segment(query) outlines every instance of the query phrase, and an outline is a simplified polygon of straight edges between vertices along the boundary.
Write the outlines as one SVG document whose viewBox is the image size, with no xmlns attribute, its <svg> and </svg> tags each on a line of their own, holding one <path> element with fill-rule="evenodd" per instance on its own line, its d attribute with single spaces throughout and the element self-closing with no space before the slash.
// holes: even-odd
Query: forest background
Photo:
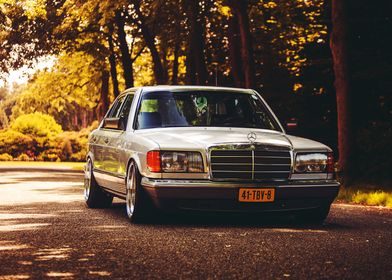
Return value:
<svg viewBox="0 0 392 280">
<path fill-rule="evenodd" d="M 134 86 L 161 84 L 184 84 L 230 86 L 256 89 L 264 96 L 283 123 L 290 122 L 297 124 L 297 129 L 289 133 L 320 141 L 332 147 L 338 160 L 337 169 L 344 177 L 359 180 L 390 180 L 392 176 L 392 22 L 390 1 L 340 0 L 216 0 L 122 0 L 118 1 L 66 0 L 0 0 L 0 156 L 0 160 L 61 161 L 85 161 L 87 134 L 95 128 L 113 99 L 124 89 Z M 35 72 L 25 84 L 7 84 L 8 73 L 24 66 L 31 67 L 46 60 L 48 67 Z"/>
</svg>

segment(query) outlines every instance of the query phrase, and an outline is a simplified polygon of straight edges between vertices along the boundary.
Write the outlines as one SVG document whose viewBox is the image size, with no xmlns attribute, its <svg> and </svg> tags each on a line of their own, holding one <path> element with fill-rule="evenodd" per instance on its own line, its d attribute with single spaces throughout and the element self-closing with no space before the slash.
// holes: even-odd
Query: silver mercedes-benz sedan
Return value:
<svg viewBox="0 0 392 280">
<path fill-rule="evenodd" d="M 333 154 L 330 148 L 315 141 L 288 135 L 272 111 L 260 95 L 255 90 L 215 87 L 171 86 L 129 88 L 116 99 L 97 129 L 91 132 L 85 172 L 84 195 L 88 208 L 110 207 L 114 196 L 125 199 L 127 215 L 132 222 L 140 221 L 159 210 L 176 210 L 265 213 L 279 212 L 296 213 L 308 221 L 321 222 L 327 217 L 332 202 L 338 194 L 339 184 L 335 179 Z"/>
</svg>

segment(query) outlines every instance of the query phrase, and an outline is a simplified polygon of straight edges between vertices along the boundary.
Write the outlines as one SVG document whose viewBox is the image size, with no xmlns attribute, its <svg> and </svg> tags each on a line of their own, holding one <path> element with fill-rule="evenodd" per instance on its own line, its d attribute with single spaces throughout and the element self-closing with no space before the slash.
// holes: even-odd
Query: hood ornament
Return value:
<svg viewBox="0 0 392 280">
<path fill-rule="evenodd" d="M 256 133 L 252 132 L 251 132 L 249 133 L 248 133 L 247 137 L 250 142 L 253 143 L 256 141 L 257 137 Z"/>
</svg>

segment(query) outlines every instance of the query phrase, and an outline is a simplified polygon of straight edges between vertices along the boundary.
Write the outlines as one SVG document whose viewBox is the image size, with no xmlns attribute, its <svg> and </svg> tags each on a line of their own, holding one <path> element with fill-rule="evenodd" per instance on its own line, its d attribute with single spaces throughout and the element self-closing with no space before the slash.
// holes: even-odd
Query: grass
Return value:
<svg viewBox="0 0 392 280">
<path fill-rule="evenodd" d="M 353 187 L 347 188 L 342 187 L 339 193 L 337 200 L 341 202 L 353 203 L 358 204 L 365 205 L 378 206 L 382 206 L 392 208 L 392 191 L 386 190 L 378 190 L 362 188 L 357 188 Z"/>
<path fill-rule="evenodd" d="M 43 167 L 58 168 L 62 169 L 62 168 L 66 169 L 79 170 L 83 170 L 85 163 L 83 162 L 49 162 L 29 161 L 0 161 L 0 168 L 3 167 Z"/>
</svg>

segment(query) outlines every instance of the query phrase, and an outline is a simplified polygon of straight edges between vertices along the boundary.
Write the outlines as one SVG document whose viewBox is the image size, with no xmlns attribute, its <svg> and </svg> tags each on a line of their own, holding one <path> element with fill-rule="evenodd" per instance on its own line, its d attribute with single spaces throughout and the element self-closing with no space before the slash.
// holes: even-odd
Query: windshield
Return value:
<svg viewBox="0 0 392 280">
<path fill-rule="evenodd" d="M 172 92 L 168 91 L 161 91 L 159 92 L 148 92 L 143 94 L 139 108 L 137 119 L 136 128 L 141 129 L 163 127 L 191 127 L 195 126 L 212 127 L 233 127 L 256 128 L 281 131 L 275 120 L 256 94 L 227 92 L 205 91 Z"/>
</svg>

